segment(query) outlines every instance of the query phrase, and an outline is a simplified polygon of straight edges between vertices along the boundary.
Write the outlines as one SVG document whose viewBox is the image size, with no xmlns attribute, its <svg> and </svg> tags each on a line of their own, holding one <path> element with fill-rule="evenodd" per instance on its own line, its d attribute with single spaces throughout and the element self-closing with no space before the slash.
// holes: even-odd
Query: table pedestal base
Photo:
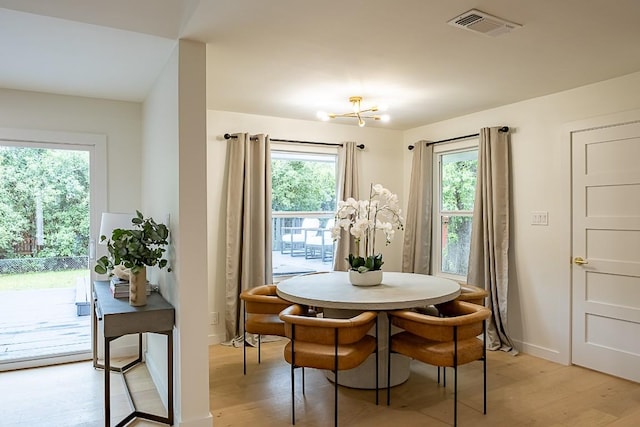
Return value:
<svg viewBox="0 0 640 427">
<path fill-rule="evenodd" d="M 346 387 L 362 389 L 375 389 L 375 354 L 371 354 L 364 363 L 354 369 L 339 371 L 338 376 L 338 384 Z M 386 313 L 378 313 L 378 332 L 379 336 L 378 343 L 379 358 L 378 365 L 378 372 L 379 388 L 387 388 L 387 378 L 388 332 L 389 324 Z M 392 354 L 391 387 L 404 383 L 408 379 L 410 372 L 410 363 L 411 359 L 403 355 L 397 354 Z M 329 309 L 324 308 L 324 316 L 334 318 L 350 318 L 359 311 Z M 325 375 L 330 381 L 334 382 L 334 374 L 330 371 L 325 371 Z M 369 334 L 375 337 L 375 329 L 372 329 Z M 393 332 L 400 332 L 401 329 L 393 327 Z"/>
</svg>

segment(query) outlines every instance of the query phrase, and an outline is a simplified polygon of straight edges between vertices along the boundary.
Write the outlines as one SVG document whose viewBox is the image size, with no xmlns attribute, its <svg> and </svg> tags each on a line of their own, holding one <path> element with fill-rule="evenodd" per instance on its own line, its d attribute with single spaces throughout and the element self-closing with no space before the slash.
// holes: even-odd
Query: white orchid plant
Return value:
<svg viewBox="0 0 640 427">
<path fill-rule="evenodd" d="M 380 270 L 383 264 L 382 253 L 376 253 L 376 237 L 377 231 L 383 232 L 385 239 L 385 245 L 391 244 L 396 229 L 403 230 L 404 222 L 399 206 L 398 197 L 380 184 L 372 184 L 368 200 L 356 200 L 350 197 L 345 201 L 339 201 L 335 219 L 335 225 L 332 229 L 332 235 L 334 240 L 340 239 L 340 229 L 348 231 L 353 237 L 358 248 L 358 253 L 349 255 L 347 259 L 352 269 L 361 273 L 369 271 Z M 364 256 L 360 256 L 360 250 L 364 251 Z"/>
</svg>

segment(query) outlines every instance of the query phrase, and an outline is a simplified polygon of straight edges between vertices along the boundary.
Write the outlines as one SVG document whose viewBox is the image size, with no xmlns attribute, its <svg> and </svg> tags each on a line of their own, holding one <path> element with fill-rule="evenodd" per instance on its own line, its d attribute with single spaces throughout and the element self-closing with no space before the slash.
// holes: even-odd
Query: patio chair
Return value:
<svg viewBox="0 0 640 427">
<path fill-rule="evenodd" d="M 303 255 L 306 235 L 306 230 L 314 229 L 317 230 L 320 226 L 320 222 L 318 218 L 304 218 L 300 227 L 283 227 L 282 230 L 289 232 L 281 235 L 281 254 L 289 254 L 292 256 Z"/>
<path fill-rule="evenodd" d="M 335 221 L 333 217 L 327 221 L 325 228 L 314 231 L 307 230 L 304 248 L 305 248 L 305 259 L 320 258 L 324 262 L 333 260 L 334 246 L 331 230 L 333 228 Z"/>
</svg>

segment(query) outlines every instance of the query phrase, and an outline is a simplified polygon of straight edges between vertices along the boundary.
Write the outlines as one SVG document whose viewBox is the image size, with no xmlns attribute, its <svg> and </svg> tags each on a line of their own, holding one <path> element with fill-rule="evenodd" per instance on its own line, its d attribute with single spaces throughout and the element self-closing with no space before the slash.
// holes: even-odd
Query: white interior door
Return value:
<svg viewBox="0 0 640 427">
<path fill-rule="evenodd" d="M 572 133 L 573 238 L 572 299 L 572 363 L 588 368 L 640 382 L 640 284 L 640 121 L 623 124 L 606 126 Z"/>
</svg>

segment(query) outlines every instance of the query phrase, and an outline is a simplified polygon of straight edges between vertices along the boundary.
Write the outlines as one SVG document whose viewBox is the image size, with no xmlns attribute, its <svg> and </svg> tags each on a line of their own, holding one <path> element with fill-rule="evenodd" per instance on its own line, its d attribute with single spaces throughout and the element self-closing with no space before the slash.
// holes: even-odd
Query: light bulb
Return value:
<svg viewBox="0 0 640 427">
<path fill-rule="evenodd" d="M 364 127 L 365 125 L 365 123 L 363 119 L 359 118 L 359 119 L 358 123 L 359 127 Z"/>
<path fill-rule="evenodd" d="M 317 117 L 321 120 L 324 121 L 328 121 L 330 117 L 326 112 L 322 111 L 318 111 L 317 113 Z"/>
<path fill-rule="evenodd" d="M 383 122 L 389 122 L 390 120 L 390 116 L 388 114 L 384 114 L 380 116 L 380 120 Z"/>
</svg>

